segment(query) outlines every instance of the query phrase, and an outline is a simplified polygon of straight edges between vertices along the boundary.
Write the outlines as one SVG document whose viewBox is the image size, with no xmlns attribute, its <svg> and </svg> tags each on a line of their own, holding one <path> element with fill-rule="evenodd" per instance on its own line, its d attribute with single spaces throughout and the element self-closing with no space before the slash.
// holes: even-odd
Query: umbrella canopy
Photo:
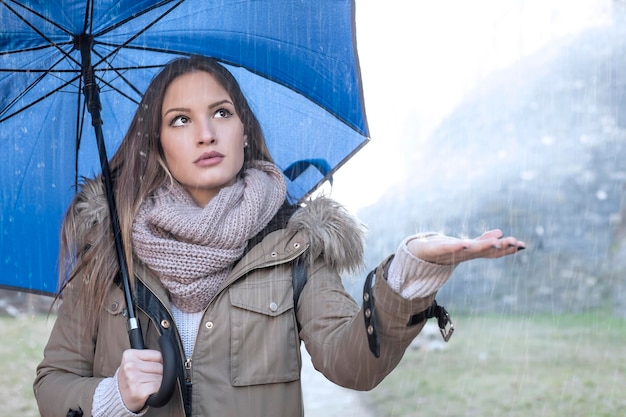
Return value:
<svg viewBox="0 0 626 417">
<path fill-rule="evenodd" d="M 367 141 L 368 134 L 355 41 L 353 1 L 300 1 L 178 0 L 20 1 L 0 0 L 0 198 L 0 286 L 48 294 L 57 290 L 56 272 L 60 223 L 81 176 L 92 176 L 100 172 L 97 146 L 82 92 L 81 47 L 88 46 L 102 105 L 103 133 L 108 151 L 112 154 L 121 141 L 144 91 L 152 78 L 166 63 L 181 55 L 199 54 L 214 57 L 224 64 L 237 78 L 263 128 L 270 152 L 287 179 L 289 195 L 295 200 L 301 199 L 322 183 Z"/>
</svg>

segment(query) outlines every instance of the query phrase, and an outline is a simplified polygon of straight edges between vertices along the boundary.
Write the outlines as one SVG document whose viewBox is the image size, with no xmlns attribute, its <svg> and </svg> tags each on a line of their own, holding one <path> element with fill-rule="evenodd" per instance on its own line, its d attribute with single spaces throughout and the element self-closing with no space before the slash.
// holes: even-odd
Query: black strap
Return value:
<svg viewBox="0 0 626 417">
<path fill-rule="evenodd" d="M 364 283 L 363 296 L 363 306 L 362 306 L 369 348 L 372 353 L 376 358 L 380 358 L 380 341 L 377 330 L 375 303 L 373 295 L 372 284 L 376 270 L 372 270 L 368 275 Z"/>
<path fill-rule="evenodd" d="M 436 317 L 438 321 L 438 325 L 444 341 L 448 341 L 454 331 L 454 326 L 447 311 L 444 307 L 437 304 L 436 299 L 427 309 L 410 317 L 407 326 L 412 326 L 420 323 L 428 319 Z"/>
<path fill-rule="evenodd" d="M 377 330 L 377 325 L 375 303 L 373 292 L 373 283 L 375 276 L 376 270 L 372 270 L 368 275 L 365 281 L 363 291 L 363 308 L 364 319 L 369 348 L 372 353 L 376 358 L 380 357 L 380 339 Z M 426 310 L 425 310 L 410 317 L 407 326 L 412 326 L 434 317 L 438 318 L 438 323 L 442 337 L 447 343 L 454 331 L 454 326 L 447 311 L 443 306 L 439 306 L 435 300 Z"/>
<path fill-rule="evenodd" d="M 173 318 L 169 313 L 162 305 L 159 299 L 145 286 L 141 280 L 135 279 L 135 302 L 136 306 L 147 314 L 153 322 L 158 325 L 162 323 L 167 323 L 167 326 L 160 325 L 159 327 L 163 335 L 169 338 L 171 343 L 176 348 L 178 360 L 177 361 L 176 374 L 182 389 L 181 393 L 186 416 L 191 416 L 192 387 L 191 382 L 186 380 L 186 374 L 183 361 L 185 357 L 183 346 L 179 342 L 179 338 Z"/>
<path fill-rule="evenodd" d="M 304 261 L 299 258 L 292 262 L 292 274 L 293 290 L 294 310 L 297 310 L 298 300 L 299 302 L 300 295 L 307 281 L 307 269 Z"/>
<path fill-rule="evenodd" d="M 83 417 L 83 413 L 82 408 L 77 409 L 79 410 L 69 409 L 66 415 L 66 417 Z"/>
</svg>

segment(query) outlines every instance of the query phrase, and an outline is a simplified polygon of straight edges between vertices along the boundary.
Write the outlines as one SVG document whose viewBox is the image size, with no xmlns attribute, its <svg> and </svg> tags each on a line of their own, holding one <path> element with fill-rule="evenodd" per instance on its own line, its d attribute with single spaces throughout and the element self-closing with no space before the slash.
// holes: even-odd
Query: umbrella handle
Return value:
<svg viewBox="0 0 626 417">
<path fill-rule="evenodd" d="M 163 372 L 161 385 L 158 391 L 150 396 L 146 402 L 147 406 L 159 408 L 165 405 L 171 399 L 176 383 L 177 377 L 176 373 L 177 353 L 171 340 L 166 334 L 161 334 L 158 341 L 162 356 L 163 366 Z M 137 324 L 137 326 L 129 330 L 129 337 L 131 345 L 131 349 L 145 349 L 145 348 L 140 328 Z"/>
<path fill-rule="evenodd" d="M 158 340 L 163 358 L 163 373 L 162 382 L 159 390 L 148 398 L 146 405 L 158 408 L 164 406 L 172 397 L 176 383 L 176 351 L 172 342 L 166 334 L 162 334 Z"/>
</svg>

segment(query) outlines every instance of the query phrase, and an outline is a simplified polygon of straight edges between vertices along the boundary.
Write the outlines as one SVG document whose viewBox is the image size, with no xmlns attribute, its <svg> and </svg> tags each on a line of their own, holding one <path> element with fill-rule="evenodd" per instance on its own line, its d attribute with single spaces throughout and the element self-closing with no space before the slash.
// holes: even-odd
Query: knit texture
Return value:
<svg viewBox="0 0 626 417">
<path fill-rule="evenodd" d="M 185 353 L 186 358 L 191 358 L 193 354 L 193 351 L 199 328 L 200 323 L 203 317 L 203 312 L 188 313 L 180 310 L 174 305 L 172 307 L 172 315 L 181 339 Z"/>
<path fill-rule="evenodd" d="M 108 417 L 112 416 L 127 417 L 139 417 L 144 415 L 148 410 L 147 406 L 136 414 L 127 409 L 123 402 L 118 384 L 118 379 L 119 368 L 113 377 L 106 378 L 98 385 L 94 394 L 94 398 L 92 408 L 92 417 Z"/>
<path fill-rule="evenodd" d="M 158 274 L 163 285 L 169 290 L 172 303 L 185 312 L 195 312 L 203 310 L 227 276 L 236 260 L 242 256 L 247 242 L 267 225 L 281 206 L 286 196 L 286 185 L 281 171 L 274 164 L 256 160 L 233 185 L 222 189 L 204 208 L 198 207 L 184 188 L 177 183 L 159 188 L 153 197 L 143 202 L 134 221 L 132 237 L 134 251 L 138 258 Z"/>
<path fill-rule="evenodd" d="M 393 291 L 399 294 L 406 299 L 424 298 L 436 293 L 448 280 L 457 265 L 441 265 L 430 263 L 416 257 L 408 251 L 407 243 L 411 240 L 417 238 L 422 238 L 423 236 L 418 235 L 406 238 L 399 246 L 393 259 L 389 267 L 387 281 Z"/>
</svg>

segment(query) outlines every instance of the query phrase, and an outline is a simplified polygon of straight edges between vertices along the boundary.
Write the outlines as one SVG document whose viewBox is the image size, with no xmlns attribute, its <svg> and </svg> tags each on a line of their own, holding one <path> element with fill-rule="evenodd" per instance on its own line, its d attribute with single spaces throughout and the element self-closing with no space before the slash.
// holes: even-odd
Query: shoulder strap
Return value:
<svg viewBox="0 0 626 417">
<path fill-rule="evenodd" d="M 292 275 L 293 289 L 294 309 L 296 311 L 300 295 L 307 281 L 307 269 L 304 261 L 299 258 L 292 262 Z"/>
</svg>

